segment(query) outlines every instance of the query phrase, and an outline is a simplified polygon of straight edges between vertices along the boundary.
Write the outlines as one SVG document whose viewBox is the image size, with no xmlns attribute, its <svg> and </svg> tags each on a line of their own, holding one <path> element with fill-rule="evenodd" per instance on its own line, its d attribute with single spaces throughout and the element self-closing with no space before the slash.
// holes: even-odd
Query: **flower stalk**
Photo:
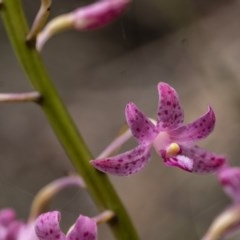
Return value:
<svg viewBox="0 0 240 240">
<path fill-rule="evenodd" d="M 53 129 L 53 130 L 61 143 L 65 151 L 71 160 L 76 170 L 83 178 L 93 199 L 101 212 L 106 209 L 112 210 L 115 213 L 117 221 L 110 221 L 108 222 L 117 240 L 129 239 L 134 240 L 139 239 L 130 219 L 120 199 L 114 189 L 107 176 L 99 172 L 89 164 L 89 160 L 93 158 L 88 149 L 71 118 L 66 108 L 60 98 L 53 84 L 48 75 L 39 55 L 35 49 L 29 47 L 26 43 L 26 36 L 29 31 L 20 0 L 5 0 L 1 12 L 2 19 L 11 43 L 17 57 L 32 85 L 35 90 L 41 93 L 42 100 L 40 105 Z"/>
<path fill-rule="evenodd" d="M 86 187 L 84 182 L 82 178 L 79 177 L 81 176 L 67 176 L 69 177 L 64 177 L 56 180 L 48 184 L 40 190 L 34 198 L 31 208 L 29 219 L 29 221 L 32 221 L 38 217 L 41 213 L 45 212 L 48 208 L 49 204 L 55 195 L 59 192 L 65 188 L 69 186 L 69 187 L 75 185 L 84 188 Z"/>
<path fill-rule="evenodd" d="M 41 99 L 41 96 L 39 92 L 30 92 L 26 93 L 0 93 L 0 103 L 12 103 L 29 102 L 35 102 L 40 103 Z"/>
<path fill-rule="evenodd" d="M 41 0 L 41 3 L 40 8 L 36 16 L 29 32 L 26 39 L 28 40 L 26 41 L 30 41 L 36 38 L 37 34 L 41 31 L 45 24 L 50 13 L 50 9 L 52 2 L 52 0 Z"/>
</svg>

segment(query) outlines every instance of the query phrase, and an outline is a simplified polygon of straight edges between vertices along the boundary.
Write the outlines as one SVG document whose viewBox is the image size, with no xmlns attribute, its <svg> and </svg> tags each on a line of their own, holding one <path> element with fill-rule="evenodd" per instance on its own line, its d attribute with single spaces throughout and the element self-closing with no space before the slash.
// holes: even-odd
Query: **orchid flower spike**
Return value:
<svg viewBox="0 0 240 240">
<path fill-rule="evenodd" d="M 119 16 L 120 16 L 130 3 L 130 0 L 101 0 L 97 2 L 84 7 L 79 8 L 72 12 L 58 16 L 48 23 L 42 31 L 38 34 L 36 41 L 36 48 L 40 51 L 47 40 L 57 33 L 61 32 L 68 29 L 85 30 L 97 29 L 106 25 L 110 23 Z"/>
<path fill-rule="evenodd" d="M 60 220 L 61 216 L 60 212 L 56 211 L 51 211 L 53 212 L 49 212 L 42 214 L 37 218 L 35 227 L 35 231 L 37 236 L 39 240 L 72 240 L 76 239 L 81 240 L 93 240 L 97 239 L 97 226 L 96 222 L 92 219 L 88 217 L 81 215 L 79 217 L 76 221 L 76 222 L 66 235 L 63 233 L 59 225 Z"/>
<path fill-rule="evenodd" d="M 196 142 L 207 137 L 213 130 L 215 123 L 215 114 L 210 106 L 207 112 L 202 116 L 190 124 L 183 125 L 184 115 L 177 93 L 172 87 L 165 83 L 161 82 L 158 84 L 159 102 L 156 124 L 142 113 L 134 103 L 128 103 L 125 110 L 126 120 L 133 136 L 136 138 L 139 144 L 136 148 L 116 156 L 92 160 L 91 163 L 94 167 L 103 172 L 115 175 L 124 176 L 139 172 L 148 162 L 151 156 L 151 147 L 153 146 L 156 151 L 163 159 L 165 164 L 169 166 L 174 166 L 190 172 L 205 173 L 214 172 L 225 163 L 225 158 L 203 149 L 195 145 Z"/>
</svg>

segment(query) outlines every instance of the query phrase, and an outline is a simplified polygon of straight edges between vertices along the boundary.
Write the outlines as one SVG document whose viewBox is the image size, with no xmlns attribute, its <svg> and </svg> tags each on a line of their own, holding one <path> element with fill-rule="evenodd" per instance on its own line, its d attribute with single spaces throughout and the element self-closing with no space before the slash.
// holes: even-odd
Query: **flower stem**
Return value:
<svg viewBox="0 0 240 240">
<path fill-rule="evenodd" d="M 35 102 L 40 103 L 41 99 L 41 95 L 37 92 L 28 92 L 24 93 L 0 93 L 0 103 L 13 103 L 30 102 Z"/>
<path fill-rule="evenodd" d="M 27 45 L 25 39 L 28 32 L 28 28 L 20 0 L 4 0 L 3 5 L 0 11 L 2 16 L 4 25 L 11 43 L 16 55 L 24 70 L 35 90 L 39 92 L 42 96 L 41 107 L 45 114 L 55 133 L 73 164 L 78 172 L 83 178 L 93 199 L 100 210 L 110 209 L 114 212 L 116 216 L 109 224 L 117 240 L 135 240 L 139 239 L 128 215 L 124 207 L 109 180 L 107 176 L 92 168 L 88 161 L 93 158 L 92 157 L 88 149 L 60 98 L 56 90 L 47 73 L 39 55 L 34 48 Z"/>
</svg>

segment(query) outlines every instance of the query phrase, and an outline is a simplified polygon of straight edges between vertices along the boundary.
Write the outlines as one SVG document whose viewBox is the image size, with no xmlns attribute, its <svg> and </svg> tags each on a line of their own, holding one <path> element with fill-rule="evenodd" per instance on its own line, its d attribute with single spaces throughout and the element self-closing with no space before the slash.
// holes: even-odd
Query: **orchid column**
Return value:
<svg viewBox="0 0 240 240">
<path fill-rule="evenodd" d="M 110 222 L 110 226 L 116 238 L 120 240 L 127 239 L 136 240 L 138 237 L 124 207 L 106 175 L 100 173 L 89 164 L 89 160 L 93 158 L 83 140 L 59 96 L 47 73 L 39 55 L 35 49 L 26 44 L 26 39 L 28 32 L 28 28 L 21 4 L 21 0 L 5 0 L 1 3 L 1 13 L 3 21 L 13 48 L 21 65 L 30 81 L 33 86 L 34 90 L 39 92 L 41 96 L 41 101 L 38 102 L 45 114 L 55 133 L 76 169 L 84 179 L 91 195 L 93 199 L 96 203 L 100 210 L 110 209 L 114 212 L 116 217 Z"/>
</svg>

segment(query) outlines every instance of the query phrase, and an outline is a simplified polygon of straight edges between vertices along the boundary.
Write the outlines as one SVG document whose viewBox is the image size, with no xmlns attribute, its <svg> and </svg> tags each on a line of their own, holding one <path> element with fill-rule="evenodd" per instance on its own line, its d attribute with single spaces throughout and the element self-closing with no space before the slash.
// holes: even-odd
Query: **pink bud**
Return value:
<svg viewBox="0 0 240 240">
<path fill-rule="evenodd" d="M 102 0 L 98 2 L 85 7 L 80 8 L 73 12 L 74 25 L 76 29 L 80 30 L 95 29 L 103 26 L 110 23 L 122 13 L 127 7 L 130 1 L 131 0 Z"/>
</svg>

